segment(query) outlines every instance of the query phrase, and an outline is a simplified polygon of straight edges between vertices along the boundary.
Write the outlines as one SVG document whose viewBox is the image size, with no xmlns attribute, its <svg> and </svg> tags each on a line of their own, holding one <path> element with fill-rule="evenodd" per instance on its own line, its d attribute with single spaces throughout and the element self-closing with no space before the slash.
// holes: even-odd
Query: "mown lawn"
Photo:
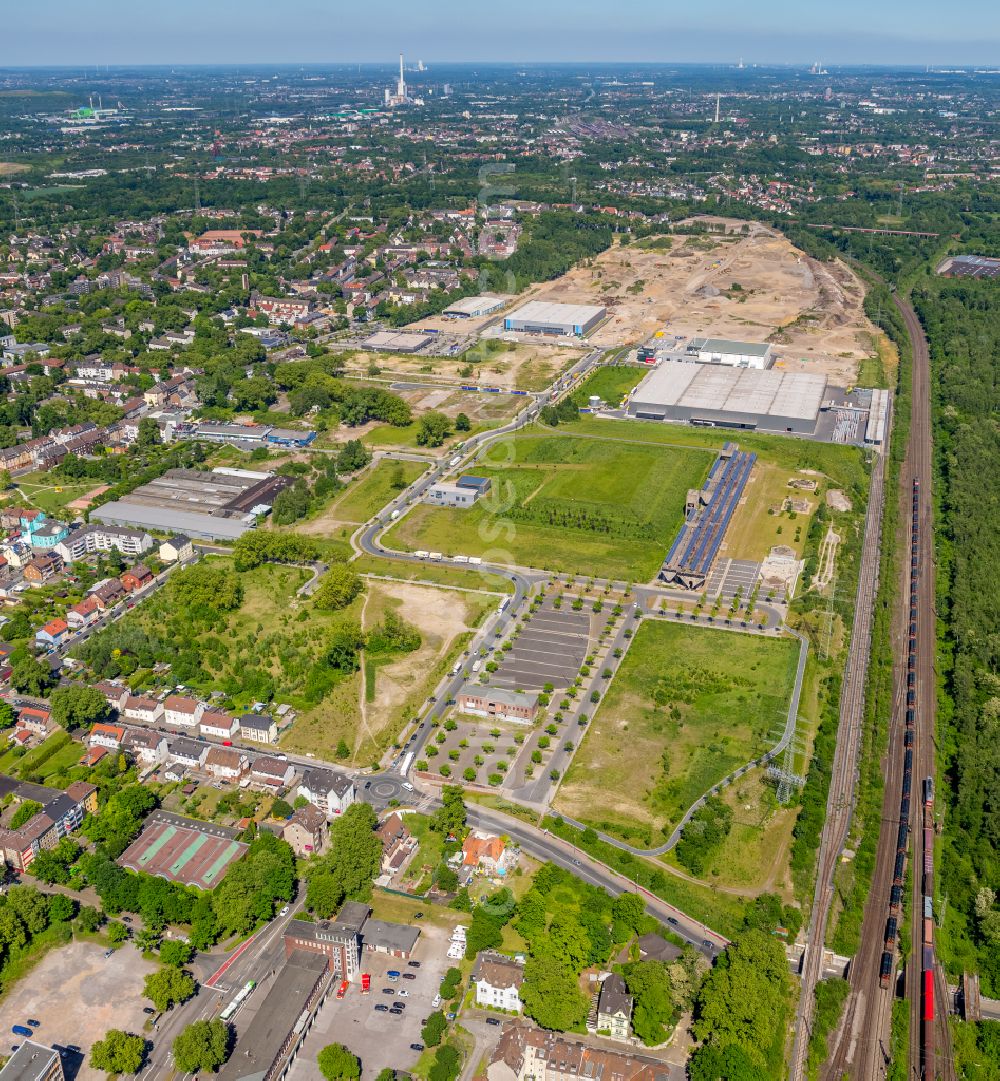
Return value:
<svg viewBox="0 0 1000 1081">
<path fill-rule="evenodd" d="M 597 395 L 610 406 L 617 407 L 626 394 L 636 387 L 648 373 L 647 369 L 632 365 L 601 366 L 585 379 L 583 383 L 576 387 L 571 396 L 574 403 L 582 407 L 588 407 L 590 395 Z"/>
<path fill-rule="evenodd" d="M 492 560 L 591 576 L 647 580 L 655 575 L 681 523 L 687 489 L 703 484 L 713 457 L 700 449 L 672 448 L 575 438 L 574 434 L 549 434 L 535 430 L 491 447 L 469 470 L 492 478 L 493 491 L 477 505 L 468 509 L 418 507 L 388 533 L 387 544 L 400 549 L 487 556 Z"/>
<path fill-rule="evenodd" d="M 790 639 L 773 639 L 677 624 L 644 622 L 587 732 L 557 797 L 556 809 L 590 825 L 641 843 L 657 844 L 666 837 L 695 799 L 735 768 L 763 752 L 774 740 L 768 738 L 784 725 L 798 654 L 798 643 Z"/>
</svg>

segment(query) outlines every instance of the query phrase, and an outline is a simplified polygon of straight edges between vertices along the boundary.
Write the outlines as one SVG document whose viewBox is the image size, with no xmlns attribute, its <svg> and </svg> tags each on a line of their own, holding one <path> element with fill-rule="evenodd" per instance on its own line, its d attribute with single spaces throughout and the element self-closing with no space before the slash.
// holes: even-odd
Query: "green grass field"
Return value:
<svg viewBox="0 0 1000 1081">
<path fill-rule="evenodd" d="M 324 511 L 324 517 L 331 517 L 344 522 L 363 524 L 402 491 L 394 485 L 401 481 L 404 488 L 418 478 L 427 467 L 417 462 L 382 460 L 377 462 L 359 479 L 351 483 L 343 494 Z"/>
<path fill-rule="evenodd" d="M 558 794 L 555 809 L 603 830 L 655 845 L 668 834 L 694 800 L 730 771 L 762 752 L 784 723 L 798 655 L 798 643 L 790 639 L 773 639 L 648 620 L 642 625 L 591 725 Z"/>
<path fill-rule="evenodd" d="M 28 473 L 17 479 L 16 484 L 24 497 L 31 505 L 42 510 L 51 517 L 65 517 L 70 512 L 66 511 L 67 504 L 101 486 L 101 482 L 91 479 L 75 482 L 64 483 L 45 472 Z"/>
<path fill-rule="evenodd" d="M 571 396 L 572 401 L 579 406 L 588 407 L 590 395 L 597 395 L 610 406 L 617 407 L 625 395 L 637 386 L 648 373 L 647 369 L 631 365 L 601 366 L 575 388 Z"/>
<path fill-rule="evenodd" d="M 622 442 L 577 439 L 571 434 L 547 434 L 543 428 L 492 446 L 469 470 L 493 479 L 493 492 L 479 504 L 469 509 L 418 507 L 388 533 L 387 544 L 400 549 L 441 551 L 447 554 L 489 555 L 491 559 L 585 575 L 647 580 L 655 574 L 682 520 L 686 489 L 702 485 L 713 457 L 696 449 L 635 445 Z"/>
</svg>

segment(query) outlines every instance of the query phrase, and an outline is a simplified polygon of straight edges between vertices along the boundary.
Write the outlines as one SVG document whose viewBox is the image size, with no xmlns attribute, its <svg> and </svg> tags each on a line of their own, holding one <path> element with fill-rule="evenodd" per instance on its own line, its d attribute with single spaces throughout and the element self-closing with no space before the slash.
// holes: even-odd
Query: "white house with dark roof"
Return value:
<svg viewBox="0 0 1000 1081">
<path fill-rule="evenodd" d="M 239 733 L 241 738 L 248 741 L 264 744 L 273 744 L 277 742 L 277 725 L 273 718 L 266 714 L 248 714 L 241 717 L 239 721 Z"/>
<path fill-rule="evenodd" d="M 521 1002 L 519 993 L 524 977 L 523 965 L 504 955 L 491 951 L 483 951 L 478 954 L 471 978 L 476 990 L 476 1004 L 481 1007 L 499 1009 L 511 1012 L 521 1012 Z"/>
<path fill-rule="evenodd" d="M 319 768 L 308 768 L 298 786 L 298 793 L 330 817 L 343 813 L 355 801 L 356 791 L 353 781 L 348 777 L 330 770 Z"/>
</svg>

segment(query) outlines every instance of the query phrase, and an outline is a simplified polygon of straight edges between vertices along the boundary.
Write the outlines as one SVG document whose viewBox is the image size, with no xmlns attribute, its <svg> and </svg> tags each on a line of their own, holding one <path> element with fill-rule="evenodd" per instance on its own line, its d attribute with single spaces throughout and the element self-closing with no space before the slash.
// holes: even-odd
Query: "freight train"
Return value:
<svg viewBox="0 0 1000 1081">
<path fill-rule="evenodd" d="M 903 738 L 903 767 L 896 851 L 879 972 L 880 986 L 888 988 L 892 980 L 899 922 L 902 914 L 904 885 L 910 837 L 910 825 L 916 722 L 916 684 L 920 559 L 920 480 L 914 480 L 912 490 L 910 574 L 910 599 L 907 646 L 905 724 Z M 921 890 L 923 912 L 913 915 L 921 921 L 921 975 L 920 984 L 922 1029 L 921 1040 L 924 1069 L 928 1068 L 933 1057 L 935 1008 L 934 991 L 933 843 L 934 839 L 934 777 L 925 777 L 920 787 L 921 811 L 918 836 L 922 842 Z"/>
</svg>

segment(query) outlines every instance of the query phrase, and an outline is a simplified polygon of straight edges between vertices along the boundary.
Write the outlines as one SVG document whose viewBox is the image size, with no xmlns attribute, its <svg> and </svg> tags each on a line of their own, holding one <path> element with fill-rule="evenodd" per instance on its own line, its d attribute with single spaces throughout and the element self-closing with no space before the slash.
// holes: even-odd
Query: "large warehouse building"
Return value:
<svg viewBox="0 0 1000 1081">
<path fill-rule="evenodd" d="M 697 425 L 783 432 L 812 435 L 816 429 L 827 386 L 827 378 L 820 374 L 756 370 L 668 361 L 647 375 L 632 394 L 626 410 L 629 415 L 639 419 L 685 422 Z"/>
<path fill-rule="evenodd" d="M 256 471 L 219 469 L 211 471 L 176 468 L 167 470 L 163 476 L 139 487 L 119 500 L 104 504 L 92 512 L 91 517 L 108 525 L 128 526 L 169 533 L 180 532 L 194 539 L 234 540 L 255 526 L 258 515 L 269 513 L 277 495 L 292 483 L 291 478 Z"/>
<path fill-rule="evenodd" d="M 504 330 L 560 336 L 585 336 L 606 318 L 607 312 L 603 306 L 564 304 L 534 300 L 527 303 L 504 319 Z"/>
<path fill-rule="evenodd" d="M 448 306 L 442 313 L 445 317 L 458 319 L 482 317 L 502 309 L 509 301 L 510 297 L 489 295 L 482 295 L 463 297 Z"/>
</svg>

